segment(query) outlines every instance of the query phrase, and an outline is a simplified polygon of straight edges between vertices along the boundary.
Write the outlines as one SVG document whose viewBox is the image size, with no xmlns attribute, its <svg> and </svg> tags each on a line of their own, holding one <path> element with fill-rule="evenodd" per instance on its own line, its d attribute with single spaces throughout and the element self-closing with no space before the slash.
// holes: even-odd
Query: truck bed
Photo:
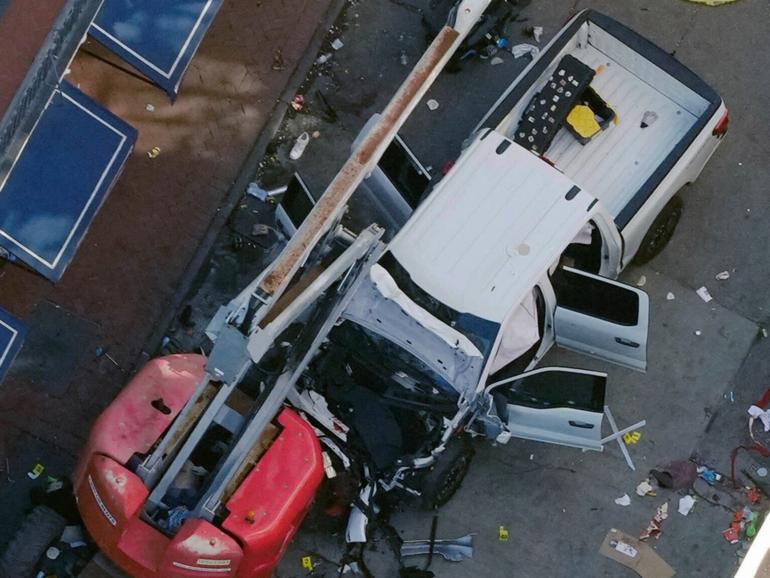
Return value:
<svg viewBox="0 0 770 578">
<path fill-rule="evenodd" d="M 590 85 L 616 113 L 616 120 L 584 146 L 564 126 L 559 131 L 544 156 L 580 186 L 601 200 L 621 228 L 644 202 L 721 104 L 719 96 L 694 74 L 669 55 L 615 21 L 600 14 L 588 11 L 578 16 L 546 49 L 544 53 L 514 82 L 482 122 L 483 126 L 497 126 L 497 131 L 511 138 L 528 103 L 545 85 L 563 57 L 569 54 L 595 70 L 596 74 Z M 657 120 L 646 128 L 641 128 L 642 116 L 648 111 L 656 112 Z"/>
</svg>

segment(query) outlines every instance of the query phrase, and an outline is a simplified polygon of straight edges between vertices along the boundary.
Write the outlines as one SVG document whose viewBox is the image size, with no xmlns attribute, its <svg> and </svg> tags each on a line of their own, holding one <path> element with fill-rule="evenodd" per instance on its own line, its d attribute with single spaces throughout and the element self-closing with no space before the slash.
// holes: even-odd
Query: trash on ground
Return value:
<svg viewBox="0 0 770 578">
<path fill-rule="evenodd" d="M 32 470 L 27 473 L 28 477 L 32 480 L 38 479 L 45 469 L 44 465 L 37 463 L 32 469 Z"/>
<path fill-rule="evenodd" d="M 756 487 L 751 487 L 746 490 L 746 496 L 748 500 L 751 504 L 757 504 L 761 499 L 761 491 Z M 767 470 L 765 470 L 765 475 L 767 475 Z"/>
<path fill-rule="evenodd" d="M 160 154 L 161 150 L 160 147 L 155 146 L 147 153 L 148 157 L 152 159 L 156 158 Z"/>
<path fill-rule="evenodd" d="M 675 573 L 672 567 L 667 563 L 647 544 L 618 530 L 613 528 L 607 534 L 599 550 L 600 554 L 617 562 L 633 570 L 643 578 L 671 578 Z"/>
<path fill-rule="evenodd" d="M 675 300 L 675 296 L 672 292 L 668 292 L 666 296 L 666 299 L 670 301 Z"/>
<path fill-rule="evenodd" d="M 715 277 L 716 280 L 726 280 L 730 278 L 730 274 L 729 272 L 725 270 L 717 274 Z"/>
<path fill-rule="evenodd" d="M 439 104 L 435 99 L 429 99 L 426 103 L 427 106 L 429 110 L 434 111 L 438 109 L 440 105 Z"/>
<path fill-rule="evenodd" d="M 295 95 L 290 104 L 291 107 L 294 111 L 299 112 L 303 109 L 305 101 L 304 95 L 299 94 Z"/>
<path fill-rule="evenodd" d="M 150 103 L 149 102 L 146 106 L 146 111 L 151 112 L 153 112 L 155 109 L 154 105 Z"/>
<path fill-rule="evenodd" d="M 338 37 L 331 42 L 331 47 L 335 50 L 340 50 L 344 45 L 344 44 Z"/>
<path fill-rule="evenodd" d="M 406 66 L 408 65 L 409 61 L 408 56 L 406 50 L 401 50 L 399 58 L 401 65 Z"/>
<path fill-rule="evenodd" d="M 459 538 L 453 539 L 403 541 L 400 551 L 401 557 L 415 556 L 420 555 L 430 555 L 431 551 L 441 556 L 448 561 L 458 562 L 473 557 L 473 538 L 470 534 Z"/>
<path fill-rule="evenodd" d="M 645 275 L 642 274 L 637 281 L 636 284 L 639 287 L 643 287 L 646 283 L 647 279 Z"/>
<path fill-rule="evenodd" d="M 539 45 L 544 30 L 542 26 L 530 26 L 525 29 L 525 34 L 533 38 Z"/>
<path fill-rule="evenodd" d="M 502 64 L 503 64 L 504 60 L 501 58 L 496 56 L 490 60 L 490 65 L 495 66 Z"/>
<path fill-rule="evenodd" d="M 320 138 L 321 134 L 320 131 L 317 130 L 313 132 L 311 136 L 314 138 L 312 139 L 316 139 Z"/>
<path fill-rule="evenodd" d="M 661 506 L 658 507 L 656 513 L 650 521 L 648 525 L 640 534 L 639 539 L 645 541 L 652 537 L 658 539 L 662 531 L 662 523 L 668 516 L 668 502 L 664 502 Z"/>
<path fill-rule="evenodd" d="M 651 475 L 657 482 L 660 487 L 671 489 L 676 491 L 690 489 L 697 478 L 697 466 L 694 462 L 687 460 L 676 460 L 666 464 L 662 467 L 651 470 Z"/>
<path fill-rule="evenodd" d="M 316 64 L 320 65 L 324 64 L 330 60 L 334 54 L 330 53 L 322 53 L 316 60 Z"/>
<path fill-rule="evenodd" d="M 531 44 L 526 43 L 523 43 L 512 46 L 510 50 L 515 59 L 517 59 L 523 56 L 530 55 L 533 59 L 537 57 L 540 53 L 540 49 L 536 46 Z"/>
<path fill-rule="evenodd" d="M 640 125 L 641 128 L 643 129 L 647 128 L 653 124 L 654 124 L 658 117 L 657 113 L 653 111 L 645 111 L 643 115 Z"/>
<path fill-rule="evenodd" d="M 679 500 L 678 512 L 683 516 L 687 516 L 695 505 L 695 500 L 692 496 L 688 495 L 683 497 Z"/>
<path fill-rule="evenodd" d="M 631 499 L 629 495 L 628 494 L 624 494 L 624 495 L 620 497 L 615 499 L 614 501 L 617 505 L 624 506 L 629 506 L 631 503 Z"/>
<path fill-rule="evenodd" d="M 711 301 L 712 301 L 713 298 L 706 287 L 704 286 L 703 286 L 696 290 L 696 292 L 703 301 L 707 303 Z"/>
<path fill-rule="evenodd" d="M 623 436 L 623 440 L 626 445 L 633 445 L 637 443 L 642 438 L 642 433 L 638 431 L 634 431 L 632 432 L 628 432 Z"/>
<path fill-rule="evenodd" d="M 309 570 L 313 571 L 314 567 L 313 561 L 311 556 L 304 556 L 301 560 L 301 564 L 303 569 Z"/>
<path fill-rule="evenodd" d="M 702 335 L 702 331 L 700 330 L 695 330 L 693 335 L 700 336 Z"/>
<path fill-rule="evenodd" d="M 764 431 L 766 432 L 770 431 L 770 411 L 765 410 L 760 407 L 756 405 L 753 405 L 748 408 L 747 412 L 754 420 L 758 418 L 760 419 L 764 427 Z"/>
<path fill-rule="evenodd" d="M 698 466 L 697 469 L 697 473 L 699 477 L 705 481 L 710 485 L 714 485 L 714 484 L 723 480 L 723 476 L 718 472 L 706 466 Z"/>
<path fill-rule="evenodd" d="M 498 537 L 499 541 L 504 542 L 508 541 L 509 539 L 509 533 L 506 527 L 502 526 L 499 526 Z"/>
<path fill-rule="evenodd" d="M 289 154 L 290 159 L 295 161 L 299 159 L 303 154 L 309 142 L 310 138 L 309 134 L 306 132 L 304 132 L 298 136 Z"/>
<path fill-rule="evenodd" d="M 654 497 L 656 496 L 655 489 L 650 483 L 648 478 L 637 485 L 636 490 L 637 495 L 641 496 L 645 496 L 649 495 Z"/>
</svg>

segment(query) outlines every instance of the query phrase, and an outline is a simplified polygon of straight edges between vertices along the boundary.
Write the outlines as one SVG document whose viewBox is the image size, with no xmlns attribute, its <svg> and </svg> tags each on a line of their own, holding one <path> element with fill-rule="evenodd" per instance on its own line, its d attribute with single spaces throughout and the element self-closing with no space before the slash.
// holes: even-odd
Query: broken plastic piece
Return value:
<svg viewBox="0 0 770 578">
<path fill-rule="evenodd" d="M 629 495 L 628 494 L 624 494 L 624 495 L 620 497 L 615 499 L 614 501 L 617 505 L 624 506 L 629 506 L 631 503 L 631 499 Z"/>
<path fill-rule="evenodd" d="M 636 490 L 637 495 L 642 496 L 650 495 L 651 496 L 655 496 L 654 487 L 650 483 L 648 478 L 637 485 Z"/>
<path fill-rule="evenodd" d="M 302 134 L 298 136 L 289 154 L 290 159 L 297 161 L 303 154 L 309 142 L 310 138 L 309 134 L 307 132 L 303 132 Z"/>
<path fill-rule="evenodd" d="M 434 111 L 438 109 L 440 105 L 439 104 L 435 99 L 429 99 L 426 103 L 427 106 L 429 110 Z"/>
<path fill-rule="evenodd" d="M 666 296 L 666 299 L 670 301 L 675 300 L 675 296 L 672 292 L 668 292 Z"/>
<path fill-rule="evenodd" d="M 41 463 L 37 463 L 27 475 L 30 479 L 34 480 L 38 479 L 43 472 L 45 468 Z"/>
<path fill-rule="evenodd" d="M 706 287 L 704 286 L 703 286 L 696 290 L 696 292 L 703 301 L 707 303 L 711 301 L 712 301 L 713 298 Z"/>
<path fill-rule="evenodd" d="M 726 280 L 730 278 L 730 272 L 725 270 L 717 274 L 715 277 L 716 280 Z"/>
<path fill-rule="evenodd" d="M 695 500 L 692 496 L 688 495 L 683 497 L 679 499 L 678 511 L 682 516 L 687 516 L 694 506 L 695 504 Z"/>
</svg>

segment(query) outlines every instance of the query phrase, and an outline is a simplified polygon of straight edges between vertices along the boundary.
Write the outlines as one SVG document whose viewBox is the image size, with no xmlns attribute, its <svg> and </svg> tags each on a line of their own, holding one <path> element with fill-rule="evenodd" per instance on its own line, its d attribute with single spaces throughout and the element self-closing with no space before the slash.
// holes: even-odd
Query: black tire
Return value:
<svg viewBox="0 0 770 578">
<path fill-rule="evenodd" d="M 22 523 L 0 559 L 0 578 L 29 578 L 33 576 L 38 562 L 50 545 L 60 537 L 66 525 L 66 519 L 47 506 L 38 505 L 28 514 Z"/>
<path fill-rule="evenodd" d="M 468 471 L 475 452 L 468 438 L 459 438 L 451 441 L 444 452 L 439 456 L 437 461 L 423 478 L 422 483 L 422 505 L 427 509 L 435 509 L 447 503 L 460 487 Z"/>
<path fill-rule="evenodd" d="M 661 253 L 672 237 L 683 212 L 684 205 L 681 197 L 677 194 L 670 199 L 653 222 L 642 241 L 640 247 L 633 260 L 636 265 L 641 265 L 645 264 Z"/>
</svg>

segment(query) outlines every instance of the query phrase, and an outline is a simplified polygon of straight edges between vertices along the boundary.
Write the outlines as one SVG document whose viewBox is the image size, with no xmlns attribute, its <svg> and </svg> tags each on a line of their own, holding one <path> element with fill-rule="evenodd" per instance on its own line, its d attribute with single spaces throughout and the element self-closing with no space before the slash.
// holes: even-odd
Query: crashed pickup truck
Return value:
<svg viewBox="0 0 770 578">
<path fill-rule="evenodd" d="M 378 494 L 401 491 L 433 508 L 447 501 L 459 486 L 472 460 L 472 435 L 503 442 L 515 437 L 600 451 L 609 438 L 602 435 L 606 374 L 565 367 L 535 367 L 553 343 L 638 370 L 645 370 L 649 300 L 643 291 L 614 280 L 638 249 L 679 185 L 694 180 L 727 128 L 721 99 L 691 72 L 620 24 L 591 11 L 578 14 L 500 99 L 444 178 L 434 183 L 398 232 L 386 243 L 383 228 L 375 224 L 352 236 L 339 225 L 350 196 L 373 171 L 408 115 L 487 5 L 483 0 L 463 0 L 386 109 L 301 224 L 275 262 L 218 313 L 206 330 L 214 345 L 209 355 L 176 355 L 152 360 L 126 387 L 96 423 L 74 478 L 79 507 L 91 535 L 112 560 L 134 576 L 269 576 L 310 505 L 324 475 L 349 470 L 361 483 L 361 492 L 353 507 L 346 538 L 352 542 L 366 541 L 366 519 L 375 514 Z M 551 110 L 547 100 L 559 95 L 561 72 L 579 79 L 581 91 L 591 86 L 617 118 L 591 134 L 591 118 L 568 129 L 564 123 L 583 96 L 571 98 L 569 110 Z"/>
</svg>

